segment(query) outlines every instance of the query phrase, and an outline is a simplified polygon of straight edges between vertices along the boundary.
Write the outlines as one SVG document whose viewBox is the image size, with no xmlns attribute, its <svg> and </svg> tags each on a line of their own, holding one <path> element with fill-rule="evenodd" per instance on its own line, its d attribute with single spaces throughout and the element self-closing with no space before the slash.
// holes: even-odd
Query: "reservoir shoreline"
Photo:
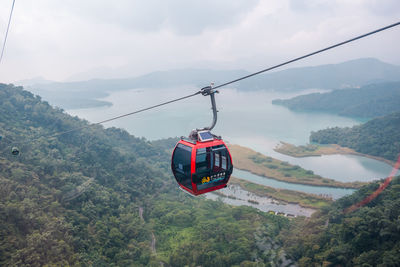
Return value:
<svg viewBox="0 0 400 267">
<path fill-rule="evenodd" d="M 281 189 L 259 184 L 251 182 L 250 181 L 235 177 L 231 177 L 229 184 L 236 185 L 247 191 L 252 193 L 260 197 L 266 197 L 274 199 L 274 200 L 292 204 L 296 204 L 306 208 L 319 209 L 324 206 L 329 205 L 333 200 L 330 198 L 323 197 L 315 194 L 285 189 Z"/>
<path fill-rule="evenodd" d="M 340 182 L 332 179 L 324 178 L 318 175 L 315 175 L 311 172 L 303 169 L 298 166 L 288 164 L 288 163 L 266 156 L 249 148 L 238 145 L 232 144 L 228 146 L 231 152 L 234 162 L 235 168 L 240 170 L 247 171 L 253 174 L 267 178 L 289 183 L 321 187 L 326 187 L 350 189 L 356 189 L 368 183 L 362 182 Z M 292 174 L 285 172 L 287 170 L 295 170 L 296 172 L 293 177 Z M 304 171 L 309 176 L 302 177 L 298 176 L 297 173 L 304 174 Z"/>
<path fill-rule="evenodd" d="M 250 182 L 251 184 L 258 185 L 267 186 L 263 189 L 269 191 L 268 188 L 273 188 L 273 190 L 278 190 L 286 192 L 286 196 L 292 196 L 291 192 L 295 191 L 306 194 L 308 196 L 316 196 L 335 200 L 342 197 L 352 193 L 358 189 L 350 188 L 342 188 L 326 187 L 310 185 L 306 185 L 286 182 L 268 178 L 254 174 L 248 171 L 239 170 L 235 168 L 233 173 L 233 177 L 237 177 L 241 181 Z M 249 186 L 253 189 L 258 189 L 255 187 Z"/>
<path fill-rule="evenodd" d="M 274 214 L 292 217 L 302 216 L 309 217 L 318 210 L 317 208 L 305 207 L 296 203 L 289 203 L 285 201 L 277 200 L 268 196 L 261 196 L 241 187 L 241 186 L 236 184 L 232 184 L 225 188 L 220 190 L 216 192 L 212 192 L 205 195 L 205 199 L 215 200 L 219 199 L 226 203 L 230 205 L 237 206 L 243 206 L 243 205 L 252 207 L 269 214 L 274 211 Z"/>
<path fill-rule="evenodd" d="M 312 184 L 300 182 L 295 182 L 284 180 L 279 179 L 254 172 L 252 170 L 244 168 L 240 168 L 236 166 L 234 167 L 239 170 L 246 171 L 255 175 L 257 175 L 263 177 L 267 179 L 271 179 L 282 182 L 286 182 L 288 183 L 302 185 L 320 187 L 326 187 L 342 189 L 358 189 L 362 186 L 358 187 L 354 187 L 348 186 L 349 187 L 343 186 L 328 185 L 318 184 Z M 366 182 L 365 184 L 367 184 Z"/>
</svg>

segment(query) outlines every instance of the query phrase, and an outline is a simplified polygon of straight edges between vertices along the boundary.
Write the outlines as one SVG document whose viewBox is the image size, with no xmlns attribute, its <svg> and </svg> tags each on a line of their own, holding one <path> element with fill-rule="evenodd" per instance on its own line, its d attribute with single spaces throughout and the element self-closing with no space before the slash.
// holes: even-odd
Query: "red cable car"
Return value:
<svg viewBox="0 0 400 267">
<path fill-rule="evenodd" d="M 208 131 L 198 131 L 199 140 L 181 139 L 177 144 L 172 155 L 172 160 L 171 167 L 174 175 L 180 187 L 185 190 L 194 195 L 198 195 L 220 189 L 226 187 L 233 170 L 232 162 L 230 153 L 223 140 L 213 135 Z M 210 137 L 205 140 L 200 138 L 203 136 Z"/>
<path fill-rule="evenodd" d="M 182 137 L 175 147 L 172 155 L 171 168 L 176 180 L 181 188 L 193 195 L 198 195 L 220 189 L 226 187 L 233 170 L 232 159 L 229 151 L 223 140 L 218 136 L 214 135 L 209 131 L 215 126 L 217 119 L 217 113 L 214 95 L 215 91 L 210 86 L 202 89 L 201 91 L 203 95 L 211 95 L 212 108 L 214 117 L 212 126 L 201 129 L 194 130 L 190 133 L 189 138 Z"/>
</svg>

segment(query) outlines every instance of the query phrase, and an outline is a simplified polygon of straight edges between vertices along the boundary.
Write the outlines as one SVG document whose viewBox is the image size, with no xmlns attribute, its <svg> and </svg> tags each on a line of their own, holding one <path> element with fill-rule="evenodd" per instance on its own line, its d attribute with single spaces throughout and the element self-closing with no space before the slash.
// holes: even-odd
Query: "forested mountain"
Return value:
<svg viewBox="0 0 400 267">
<path fill-rule="evenodd" d="M 352 127 L 340 128 L 338 127 L 330 128 L 311 133 L 310 141 L 322 144 L 339 144 L 339 145 L 352 148 L 358 152 L 380 157 L 394 161 L 396 161 L 400 151 L 400 111 L 386 116 L 377 118 L 360 125 Z"/>
<path fill-rule="evenodd" d="M 167 145 L 162 146 L 132 136 L 120 129 L 95 126 L 53 137 L 52 134 L 88 125 L 86 121 L 70 116 L 20 88 L 10 85 L 0 84 L 0 148 L 0 266 L 160 266 L 160 262 L 168 266 L 231 266 L 235 265 L 254 266 L 257 260 L 261 266 L 283 260 L 274 241 L 281 228 L 287 225 L 287 219 L 263 213 L 247 207 L 231 207 L 220 202 L 191 197 L 179 191 L 169 171 L 170 154 L 166 153 Z M 19 146 L 20 156 L 12 156 L 11 146 Z M 259 243 L 273 242 L 272 250 Z"/>
<path fill-rule="evenodd" d="M 365 186 L 355 193 L 338 200 L 331 206 L 325 208 L 310 219 L 298 218 L 290 222 L 290 227 L 280 232 L 280 238 L 286 250 L 298 263 L 300 267 L 320 266 L 400 266 L 400 233 L 399 229 L 400 221 L 400 177 L 396 177 L 391 183 L 378 197 L 367 205 L 351 213 L 344 213 L 345 209 L 367 197 L 379 187 L 379 181 Z"/>
<path fill-rule="evenodd" d="M 327 93 L 316 93 L 298 96 L 287 100 L 275 100 L 271 103 L 286 106 L 292 110 L 301 111 L 315 111 L 335 113 L 336 114 L 346 116 L 370 118 L 381 116 L 400 111 L 400 82 L 392 82 L 390 83 L 382 83 L 369 85 L 358 88 L 343 90 L 337 90 Z"/>
<path fill-rule="evenodd" d="M 29 90 L 40 95 L 46 100 L 58 106 L 66 109 L 98 106 L 110 104 L 95 99 L 106 96 L 109 92 L 139 88 L 162 88 L 186 86 L 192 86 L 199 89 L 213 82 L 218 85 L 249 74 L 249 72 L 242 70 L 221 70 L 199 69 L 178 69 L 180 70 L 158 71 L 137 77 L 121 79 L 97 79 L 75 82 L 48 82 L 29 85 Z M 313 88 L 328 89 L 336 89 L 360 86 L 375 82 L 400 81 L 400 66 L 391 65 L 372 58 L 364 58 L 337 64 L 322 65 L 318 66 L 294 68 L 263 74 L 241 81 L 229 86 L 242 90 L 262 90 L 295 91 Z M 22 81 L 26 86 L 27 81 Z"/>
</svg>

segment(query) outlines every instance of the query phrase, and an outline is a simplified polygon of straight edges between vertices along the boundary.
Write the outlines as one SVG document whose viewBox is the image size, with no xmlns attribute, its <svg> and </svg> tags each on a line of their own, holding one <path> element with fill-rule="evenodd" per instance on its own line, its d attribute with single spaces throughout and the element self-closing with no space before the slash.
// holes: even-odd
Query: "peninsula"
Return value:
<svg viewBox="0 0 400 267">
<path fill-rule="evenodd" d="M 292 165 L 286 162 L 282 161 L 266 156 L 251 149 L 237 145 L 229 145 L 229 147 L 234 163 L 235 168 L 248 171 L 254 174 L 274 179 L 291 183 L 319 186 L 323 186 L 345 188 L 358 188 L 365 184 L 361 182 L 351 182 L 345 183 L 322 177 L 313 173 L 311 170 L 306 170 L 296 165 Z"/>
</svg>

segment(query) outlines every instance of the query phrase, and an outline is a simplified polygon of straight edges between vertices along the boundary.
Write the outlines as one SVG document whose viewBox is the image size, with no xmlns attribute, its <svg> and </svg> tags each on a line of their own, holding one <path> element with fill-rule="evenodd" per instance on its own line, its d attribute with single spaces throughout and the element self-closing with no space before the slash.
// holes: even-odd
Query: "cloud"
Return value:
<svg viewBox="0 0 400 267">
<path fill-rule="evenodd" d="M 367 0 L 365 4 L 366 4 L 366 7 L 369 11 L 372 14 L 385 17 L 392 16 L 397 16 L 398 19 L 400 16 L 400 4 L 398 0 Z"/>
<path fill-rule="evenodd" d="M 105 23 L 115 24 L 123 27 L 130 31 L 149 32 L 162 31 L 160 30 L 167 29 L 179 35 L 197 35 L 208 29 L 222 29 L 238 23 L 242 17 L 256 6 L 259 0 L 221 0 L 217 1 L 209 0 L 204 0 L 200 1 L 196 0 L 171 0 L 167 1 L 161 0 L 121 0 L 119 1 L 63 1 L 64 8 L 71 10 L 71 12 L 95 21 L 100 24 Z"/>
<path fill-rule="evenodd" d="M 157 0 L 121 0 L 115 1 L 93 0 L 78 1 L 24 0 L 16 3 L 4 58 L 0 70 L 0 82 L 7 82 L 39 76 L 43 76 L 48 79 L 63 80 L 77 73 L 86 73 L 75 77 L 99 78 L 106 77 L 107 70 L 114 70 L 112 76 L 134 76 L 153 71 L 189 67 L 242 69 L 257 70 L 312 51 L 395 22 L 400 16 L 400 8 L 397 0 L 270 0 L 221 0 L 217 1 L 205 0 Z M 400 54 L 397 47 L 400 40 L 399 27 L 336 50 L 303 61 L 297 64 L 320 64 L 335 63 L 359 57 L 376 57 L 389 63 L 400 64 Z M 12 1 L 0 1 L 0 38 L 4 32 Z"/>
</svg>

